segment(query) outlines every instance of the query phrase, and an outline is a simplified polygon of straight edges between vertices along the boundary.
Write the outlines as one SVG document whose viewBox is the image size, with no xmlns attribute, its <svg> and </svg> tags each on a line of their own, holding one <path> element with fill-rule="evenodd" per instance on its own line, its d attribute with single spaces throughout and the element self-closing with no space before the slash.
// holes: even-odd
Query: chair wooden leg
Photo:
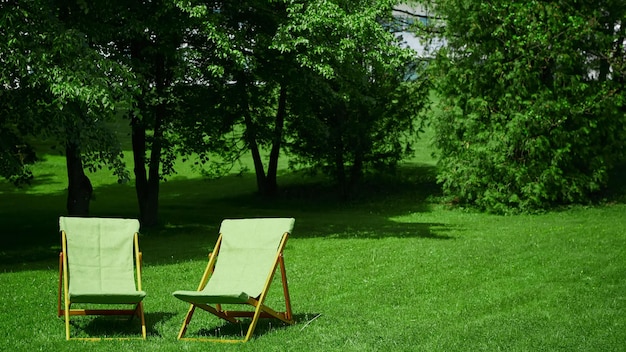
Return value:
<svg viewBox="0 0 626 352">
<path fill-rule="evenodd" d="M 281 275 L 281 279 L 282 283 L 286 309 L 285 312 L 285 316 L 288 321 L 292 322 L 292 311 L 289 292 L 285 267 L 284 260 L 282 254 L 279 259 L 279 264 Z"/>
<path fill-rule="evenodd" d="M 146 328 L 145 317 L 144 315 L 143 302 L 139 302 L 138 307 L 138 314 L 140 315 L 141 323 L 142 338 L 145 340 L 147 335 Z"/>
<path fill-rule="evenodd" d="M 250 340 L 255 329 L 261 313 L 262 304 L 259 302 L 255 309 L 255 312 L 249 327 L 246 335 L 243 341 L 244 342 L 246 342 Z"/>
<path fill-rule="evenodd" d="M 183 338 L 185 334 L 192 317 L 195 310 L 195 305 L 191 304 L 187 314 L 180 331 L 178 335 L 177 339 L 179 339 Z"/>
<path fill-rule="evenodd" d="M 68 304 L 66 300 L 64 312 L 65 320 L 66 340 L 70 340 L 70 312 Z"/>
<path fill-rule="evenodd" d="M 62 304 L 62 298 L 63 278 L 63 253 L 62 251 L 59 255 L 59 275 L 58 296 L 58 317 L 60 317 L 63 315 Z"/>
</svg>

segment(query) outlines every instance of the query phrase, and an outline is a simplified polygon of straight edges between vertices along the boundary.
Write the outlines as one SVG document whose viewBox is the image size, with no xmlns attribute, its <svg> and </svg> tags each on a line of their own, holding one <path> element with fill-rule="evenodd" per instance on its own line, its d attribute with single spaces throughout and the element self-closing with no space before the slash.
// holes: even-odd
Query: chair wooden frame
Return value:
<svg viewBox="0 0 626 352">
<path fill-rule="evenodd" d="M 82 340 L 89 341 L 134 339 L 132 338 L 70 338 L 70 316 L 83 316 L 90 315 L 115 316 L 119 315 L 124 316 L 130 316 L 131 320 L 136 315 L 141 321 L 141 339 L 146 340 L 146 326 L 143 306 L 143 302 L 131 303 L 135 305 L 134 309 L 72 309 L 69 292 L 69 278 L 67 253 L 67 239 L 65 231 L 61 231 L 62 243 L 62 251 L 59 256 L 59 277 L 58 300 L 58 317 L 64 316 L 65 320 L 65 330 L 66 340 Z M 138 239 L 138 233 L 134 233 L 134 251 L 136 271 L 136 280 L 137 290 L 141 291 L 141 276 L 142 254 L 139 250 Z"/>
<path fill-rule="evenodd" d="M 266 279 L 262 292 L 257 298 L 249 298 L 247 302 L 239 304 L 249 305 L 255 307 L 254 311 L 224 310 L 221 304 L 215 304 L 215 307 L 205 304 L 190 304 L 190 306 L 178 336 L 178 340 L 233 343 L 246 342 L 250 340 L 260 318 L 276 318 L 288 324 L 294 324 L 288 287 L 283 254 L 283 250 L 290 233 L 285 232 L 279 246 L 270 272 Z M 232 323 L 238 323 L 237 318 L 247 317 L 252 319 L 244 339 L 201 338 L 186 338 L 184 337 L 195 310 L 195 308 L 199 308 L 217 316 Z M 280 312 L 272 309 L 264 304 L 265 299 L 277 268 L 280 267 L 280 274 L 285 302 L 285 312 Z M 213 272 L 220 248 L 222 240 L 222 234 L 220 234 L 213 250 L 209 255 L 209 261 L 203 275 L 199 285 L 197 291 L 203 290 Z"/>
</svg>

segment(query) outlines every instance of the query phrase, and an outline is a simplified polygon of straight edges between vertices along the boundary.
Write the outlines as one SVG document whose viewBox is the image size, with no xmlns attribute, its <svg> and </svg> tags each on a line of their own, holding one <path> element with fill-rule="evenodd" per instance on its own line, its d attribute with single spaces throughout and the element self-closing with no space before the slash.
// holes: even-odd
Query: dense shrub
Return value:
<svg viewBox="0 0 626 352">
<path fill-rule="evenodd" d="M 446 193 L 461 202 L 496 212 L 539 209 L 558 204 L 587 202 L 607 185 L 610 172 L 617 163 L 624 160 L 624 144 L 626 140 L 624 96 L 624 47 L 626 4 L 616 1 L 495 1 L 445 0 L 438 2 L 437 9 L 445 21 L 446 47 L 439 52 L 433 69 L 441 102 L 440 114 L 434 119 L 437 146 L 441 165 L 439 179 Z"/>
</svg>

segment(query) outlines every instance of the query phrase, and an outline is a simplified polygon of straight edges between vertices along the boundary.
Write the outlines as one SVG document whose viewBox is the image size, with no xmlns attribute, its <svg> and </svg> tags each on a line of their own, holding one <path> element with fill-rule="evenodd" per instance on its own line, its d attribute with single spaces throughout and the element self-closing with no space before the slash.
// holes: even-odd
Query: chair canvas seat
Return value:
<svg viewBox="0 0 626 352">
<path fill-rule="evenodd" d="M 145 291 L 113 292 L 92 292 L 86 291 L 84 292 L 76 292 L 70 293 L 70 301 L 73 303 L 83 303 L 106 304 L 136 304 L 142 301 L 146 295 Z"/>
<path fill-rule="evenodd" d="M 291 218 L 267 218 L 263 219 L 227 219 L 222 222 L 219 237 L 197 291 L 182 290 L 173 292 L 174 297 L 192 304 L 178 339 L 183 338 L 195 306 L 231 321 L 239 312 L 221 310 L 220 304 L 251 304 L 257 308 L 254 315 L 242 313 L 238 316 L 251 316 L 253 320 L 244 342 L 250 338 L 257 320 L 264 312 L 291 324 L 291 312 L 282 252 L 288 235 L 292 231 L 295 220 Z M 275 311 L 262 304 L 277 266 L 281 266 L 281 275 L 286 304 L 286 311 L 281 313 Z M 207 305 L 215 303 L 216 309 Z"/>
<path fill-rule="evenodd" d="M 212 294 L 202 291 L 176 291 L 172 294 L 177 298 L 192 304 L 200 303 L 203 304 L 243 304 L 247 302 L 250 296 L 244 292 L 236 293 L 226 293 Z"/>
</svg>

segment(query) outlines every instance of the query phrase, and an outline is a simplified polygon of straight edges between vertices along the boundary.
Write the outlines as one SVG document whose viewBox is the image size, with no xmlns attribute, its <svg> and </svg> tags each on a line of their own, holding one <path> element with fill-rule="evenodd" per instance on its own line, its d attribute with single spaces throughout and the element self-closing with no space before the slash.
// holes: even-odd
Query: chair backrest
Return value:
<svg viewBox="0 0 626 352">
<path fill-rule="evenodd" d="M 228 294 L 244 292 L 251 297 L 256 297 L 260 295 L 264 287 L 267 278 L 274 264 L 282 240 L 285 233 L 291 233 L 296 219 L 290 218 L 260 218 L 258 219 L 228 219 L 223 221 L 220 228 L 222 240 L 215 268 L 209 283 L 205 289 L 209 288 L 213 294 Z"/>
<path fill-rule="evenodd" d="M 135 290 L 133 250 L 134 236 L 139 230 L 139 221 L 132 219 L 60 217 L 59 222 L 60 230 L 65 232 L 69 275 L 69 293 L 80 292 L 96 293 L 101 292 L 126 292 Z"/>
</svg>

